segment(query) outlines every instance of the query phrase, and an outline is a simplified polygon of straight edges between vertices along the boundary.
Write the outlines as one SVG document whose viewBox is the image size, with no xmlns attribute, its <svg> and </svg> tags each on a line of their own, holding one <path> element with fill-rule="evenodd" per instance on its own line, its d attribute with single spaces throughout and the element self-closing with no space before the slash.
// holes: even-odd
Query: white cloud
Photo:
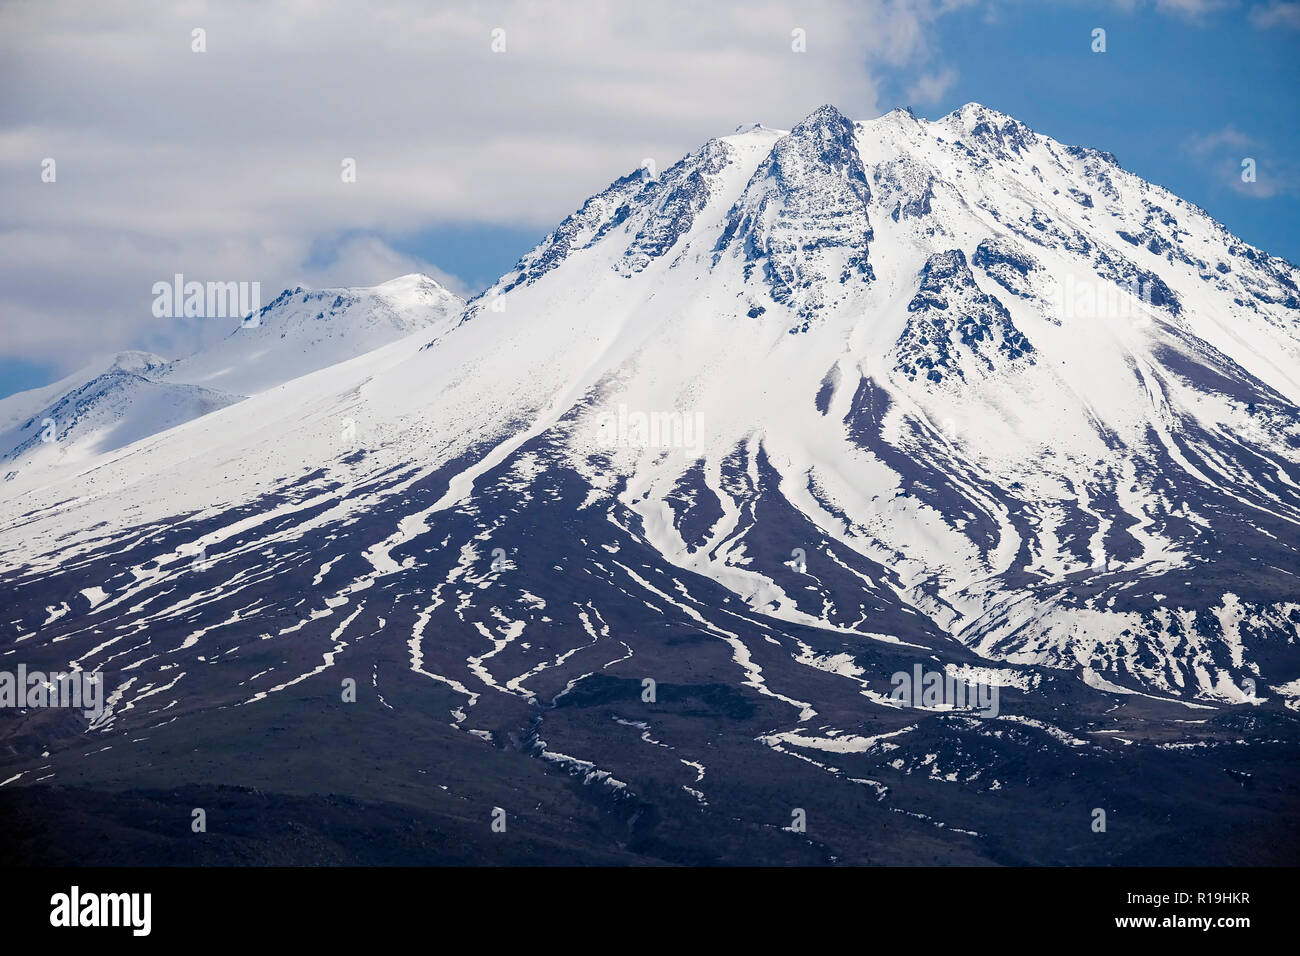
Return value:
<svg viewBox="0 0 1300 956">
<path fill-rule="evenodd" d="M 1220 130 L 1189 139 L 1186 144 L 1189 151 L 1195 155 L 1204 156 L 1223 149 L 1234 150 L 1248 149 L 1255 141 L 1251 137 L 1236 129 L 1234 125 L 1230 124 Z"/>
<path fill-rule="evenodd" d="M 398 276 L 413 273 L 420 273 L 430 276 L 450 290 L 462 296 L 467 296 L 471 291 L 461 279 L 442 270 L 436 264 L 394 250 L 379 238 L 374 236 L 351 237 L 338 246 L 324 265 L 306 271 L 305 284 L 313 288 L 376 285 Z"/>
<path fill-rule="evenodd" d="M 1159 12 L 1176 14 L 1195 20 L 1202 18 L 1210 13 L 1238 5 L 1238 0 L 1156 0 L 1156 8 Z"/>
<path fill-rule="evenodd" d="M 1282 2 L 1282 0 L 1273 0 L 1269 3 L 1253 6 L 1249 15 L 1251 24 L 1260 29 L 1272 29 L 1278 27 L 1293 29 L 1300 29 L 1300 2 Z"/>
<path fill-rule="evenodd" d="M 1230 124 L 1217 131 L 1190 138 L 1183 144 L 1187 153 L 1197 159 L 1210 173 L 1216 183 L 1224 185 L 1241 196 L 1257 199 L 1270 199 L 1277 196 L 1295 194 L 1300 188 L 1300 171 L 1292 161 L 1279 157 L 1264 143 Z M 1253 178 L 1243 179 L 1243 163 L 1250 159 Z"/>
<path fill-rule="evenodd" d="M 919 104 L 930 105 L 938 102 L 955 83 L 957 79 L 957 71 L 951 68 L 946 68 L 934 73 L 922 74 L 905 94 L 905 100 L 910 104 Z"/>
<path fill-rule="evenodd" d="M 953 3 L 834 0 L 633 4 L 508 2 L 435 5 L 409 0 L 340 5 L 301 2 L 145 4 L 110 0 L 91 5 L 53 1 L 0 6 L 0 81 L 7 93 L 0 121 L 0 331 L 9 354 L 70 367 L 108 347 L 144 346 L 170 355 L 189 350 L 208 330 L 161 325 L 149 315 L 151 283 L 179 271 L 198 279 L 262 281 L 264 290 L 320 278 L 349 285 L 381 281 L 383 270 L 433 269 L 393 250 L 406 238 L 446 223 L 468 222 L 549 228 L 591 194 L 650 156 L 663 168 L 707 139 L 749 121 L 787 127 L 826 101 L 861 119 L 879 114 L 877 79 L 883 69 L 906 74 L 933 60 L 928 28 Z M 315 244 L 359 235 L 327 268 L 311 266 Z M 937 96 L 945 73 L 934 66 L 916 89 Z M 57 160 L 57 182 L 40 182 L 44 157 Z M 791 52 L 791 30 L 806 30 L 807 53 Z M 191 52 L 191 30 L 205 29 L 207 53 Z M 341 182 L 340 163 L 355 158 L 357 182 Z M 491 30 L 505 29 L 506 53 L 491 52 Z"/>
</svg>

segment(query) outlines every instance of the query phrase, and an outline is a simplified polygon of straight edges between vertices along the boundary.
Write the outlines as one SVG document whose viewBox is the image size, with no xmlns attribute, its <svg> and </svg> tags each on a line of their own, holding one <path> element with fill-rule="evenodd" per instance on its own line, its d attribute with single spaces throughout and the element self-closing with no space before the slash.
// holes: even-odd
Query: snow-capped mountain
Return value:
<svg viewBox="0 0 1300 956">
<path fill-rule="evenodd" d="M 469 310 L 476 317 L 498 295 L 537 325 L 574 307 L 568 290 L 580 285 L 591 325 L 577 327 L 580 340 L 609 343 L 595 368 L 584 353 L 567 371 L 582 378 L 584 400 L 562 410 L 587 420 L 620 403 L 647 412 L 691 412 L 705 421 L 705 447 L 672 453 L 637 449 L 614 455 L 615 472 L 637 491 L 620 500 L 650 523 L 655 547 L 672 560 L 794 617 L 805 603 L 823 623 L 847 623 L 860 613 L 828 593 L 794 596 L 773 587 L 771 570 L 743 580 L 726 556 L 748 532 L 724 520 L 707 545 L 680 536 L 689 513 L 671 503 L 678 482 L 749 461 L 773 467 L 771 490 L 806 521 L 811 541 L 893 568 L 908 602 L 968 645 L 1006 659 L 1088 667 L 1169 693 L 1240 700 L 1239 679 L 1261 680 L 1231 631 L 1192 622 L 1245 601 L 1263 646 L 1294 637 L 1294 590 L 1286 579 L 1192 597 L 1184 571 L 1218 561 L 1216 539 L 1228 533 L 1273 568 L 1294 568 L 1300 428 L 1300 312 L 1294 267 L 1238 241 L 1200 210 L 1122 170 L 1108 154 L 1058 144 L 1000 113 L 972 104 L 932 124 L 901 110 L 857 126 L 825 106 L 785 135 L 761 129 L 712 142 L 656 179 L 628 177 L 592 200 Z M 1069 599 L 1076 578 L 1117 583 L 1086 602 Z M 594 452 L 572 431 L 579 471 Z M 728 513 L 726 486 L 700 491 Z M 1013 614 L 1007 604 L 1028 599 L 1035 611 Z"/>
<path fill-rule="evenodd" d="M 275 300 L 244 319 L 225 339 L 188 357 L 171 362 L 150 352 L 125 351 L 51 385 L 0 400 L 0 468 L 7 479 L 45 480 L 48 467 L 84 467 L 96 458 L 285 382 L 359 356 L 418 331 L 432 331 L 450 324 L 462 310 L 464 301 L 427 276 L 412 274 L 367 289 L 285 290 Z"/>
<path fill-rule="evenodd" d="M 174 384 L 152 378 L 166 368 L 167 360 L 151 352 L 129 351 L 116 354 L 106 366 L 95 364 L 51 385 L 0 400 L 0 447 L 6 450 L 0 464 L 6 480 L 13 481 L 22 471 L 84 458 L 94 451 L 111 451 L 226 405 L 239 399 L 226 393 L 183 384 Z"/>
<path fill-rule="evenodd" d="M 460 316 L 464 301 L 427 275 L 409 274 L 370 288 L 306 290 L 301 287 L 284 291 L 220 342 L 168 367 L 166 378 L 247 396 L 261 392 L 290 380 L 351 359 L 418 331 L 435 332 Z"/>
<path fill-rule="evenodd" d="M 1064 146 L 976 103 L 931 123 L 902 110 L 859 124 L 824 106 L 787 132 L 756 126 L 713 140 L 656 176 L 639 169 L 592 197 L 457 319 L 213 412 L 2 503 L 0 585 L 10 593 L 7 655 L 108 673 L 112 704 L 86 728 L 26 725 L 6 782 L 141 786 L 199 770 L 181 752 L 196 733 L 220 755 L 245 739 L 276 752 L 263 727 L 326 722 L 334 738 L 294 743 L 363 761 L 379 785 L 312 765 L 316 788 L 414 805 L 463 836 L 495 805 L 515 814 L 529 840 L 658 860 L 915 862 L 919 846 L 948 861 L 1185 861 L 1184 827 L 1209 828 L 1249 781 L 1286 791 L 1300 705 L 1300 427 L 1300 274 L 1097 149 Z M 900 703 L 890 685 L 921 667 L 1000 689 L 1000 714 Z M 186 385 L 217 388 L 245 354 L 233 335 L 230 353 L 184 372 Z M 1088 844 L 1088 812 L 1101 805 L 1146 824 Z M 222 772 L 251 788 L 285 788 L 275 769 L 219 758 Z M 1236 835 L 1264 832 L 1280 805 L 1259 795 Z M 296 292 L 283 301 L 303 324 L 326 304 Z M 364 690 L 349 717 L 336 716 L 340 680 Z M 84 733 L 112 744 L 111 755 L 88 754 Z M 794 806 L 821 829 L 790 830 Z"/>
</svg>

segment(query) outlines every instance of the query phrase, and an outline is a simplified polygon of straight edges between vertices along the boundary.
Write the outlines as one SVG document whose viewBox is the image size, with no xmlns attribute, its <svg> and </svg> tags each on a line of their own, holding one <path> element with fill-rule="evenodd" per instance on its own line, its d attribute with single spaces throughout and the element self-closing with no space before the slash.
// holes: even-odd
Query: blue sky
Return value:
<svg viewBox="0 0 1300 956">
<path fill-rule="evenodd" d="M 932 119 L 973 100 L 999 110 L 1060 141 L 1110 150 L 1125 167 L 1201 206 L 1244 240 L 1300 263 L 1300 3 L 1271 0 L 1117 0 L 1109 3 L 931 0 L 895 4 L 886 0 L 637 5 L 498 2 L 435 9 L 411 0 L 378 0 L 363 9 L 331 4 L 308 21 L 280 0 L 252 9 L 197 1 L 178 12 L 107 0 L 94 17 L 72 16 L 75 5 L 51 3 L 0 8 L 0 81 L 13 94 L 0 104 L 0 306 L 0 396 L 46 383 L 119 348 L 146 348 L 174 357 L 230 330 L 150 319 L 147 289 L 178 271 L 197 278 L 260 280 L 267 302 L 285 285 L 371 285 L 407 271 L 427 271 L 466 294 L 487 286 L 590 194 L 654 156 L 662 169 L 707 138 L 754 120 L 785 128 L 825 101 L 862 120 L 905 104 Z M 498 22 L 510 30 L 509 55 L 492 57 L 485 35 Z M 58 185 L 41 185 L 32 171 L 47 154 L 60 158 Z M 361 173 L 355 188 L 338 185 L 339 156 L 357 156 Z M 207 24 L 211 50 L 197 57 L 186 46 L 193 23 Z M 807 27 L 808 53 L 791 56 L 790 25 Z M 1239 163 L 1256 159 L 1257 182 L 1242 183 Z M 1106 53 L 1091 52 L 1093 29 L 1106 30 Z"/>
</svg>

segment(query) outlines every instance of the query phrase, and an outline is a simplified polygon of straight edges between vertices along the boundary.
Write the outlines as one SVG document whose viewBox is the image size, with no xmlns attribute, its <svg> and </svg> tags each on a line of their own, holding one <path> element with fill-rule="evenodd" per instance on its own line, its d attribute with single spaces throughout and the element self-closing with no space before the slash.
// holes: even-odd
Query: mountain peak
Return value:
<svg viewBox="0 0 1300 956">
<path fill-rule="evenodd" d="M 373 287 L 377 291 L 393 292 L 415 290 L 432 290 L 448 292 L 445 286 L 427 274 L 419 273 L 409 273 L 386 281 Z"/>
<path fill-rule="evenodd" d="M 1015 119 L 1009 115 L 975 101 L 971 101 L 946 115 L 944 119 L 955 117 L 993 118 L 998 119 Z"/>
<path fill-rule="evenodd" d="M 964 138 L 968 137 L 974 142 L 980 144 L 987 153 L 1000 159 L 1009 160 L 1030 148 L 1037 136 L 1031 128 L 1009 115 L 975 102 L 971 102 L 940 119 L 938 123 Z"/>
<path fill-rule="evenodd" d="M 962 129 L 968 132 L 985 128 L 1001 130 L 1009 127 L 1024 133 L 1032 132 L 1029 127 L 1011 115 L 976 102 L 972 101 L 942 117 L 938 122 L 953 127 Z"/>
<path fill-rule="evenodd" d="M 810 113 L 791 130 L 791 135 L 803 135 L 816 130 L 829 130 L 838 132 L 846 129 L 851 133 L 854 124 L 834 106 L 829 104 L 824 104 Z"/>
<path fill-rule="evenodd" d="M 793 309 L 803 322 L 794 330 L 805 331 L 812 318 L 837 298 L 827 279 L 843 284 L 854 278 L 869 283 L 874 277 L 867 252 L 872 233 L 867 211 L 872 194 L 855 141 L 855 125 L 829 104 L 818 108 L 772 145 L 727 216 L 726 224 L 714 248 L 715 265 L 727 251 L 743 260 L 746 281 L 757 274 L 775 302 Z"/>
<path fill-rule="evenodd" d="M 141 350 L 127 350 L 116 353 L 112 358 L 109 364 L 109 371 L 116 370 L 138 373 L 150 370 L 167 364 L 167 359 L 155 353 Z"/>
</svg>

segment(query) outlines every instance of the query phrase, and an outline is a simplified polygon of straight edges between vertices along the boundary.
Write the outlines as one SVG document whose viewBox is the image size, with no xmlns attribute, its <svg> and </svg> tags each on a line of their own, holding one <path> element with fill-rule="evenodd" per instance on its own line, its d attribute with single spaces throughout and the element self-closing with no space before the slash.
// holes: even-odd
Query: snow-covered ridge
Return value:
<svg viewBox="0 0 1300 956">
<path fill-rule="evenodd" d="M 371 288 L 308 290 L 301 287 L 284 291 L 221 341 L 186 358 L 171 361 L 150 352 L 124 351 L 49 386 L 0 399 L 0 472 L 7 479 L 41 480 L 50 467 L 85 467 L 99 454 L 111 452 L 299 377 L 362 355 L 412 333 L 448 327 L 459 314 L 464 302 L 427 275 L 410 274 Z"/>
</svg>

